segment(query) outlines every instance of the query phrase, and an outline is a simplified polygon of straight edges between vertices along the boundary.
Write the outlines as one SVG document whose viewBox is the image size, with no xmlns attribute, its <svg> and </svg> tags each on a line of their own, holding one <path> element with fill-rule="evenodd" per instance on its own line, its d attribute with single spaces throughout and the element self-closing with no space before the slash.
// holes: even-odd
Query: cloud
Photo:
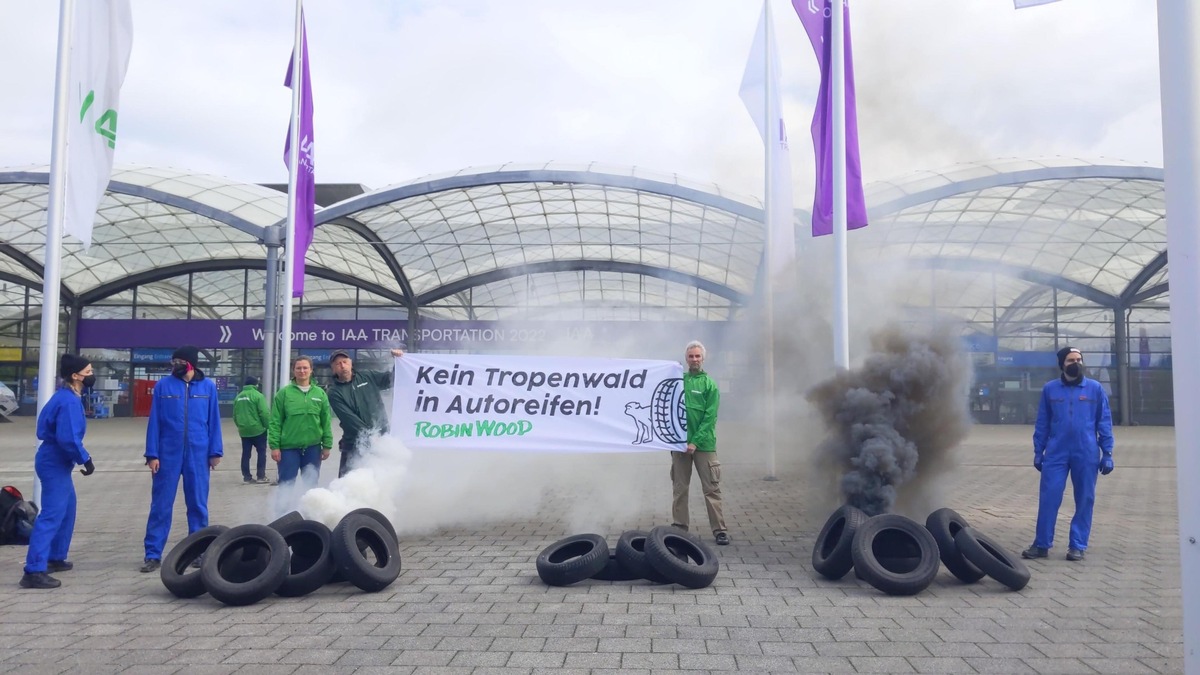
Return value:
<svg viewBox="0 0 1200 675">
<path fill-rule="evenodd" d="M 375 188 L 432 173 L 513 161 L 598 161 L 677 173 L 721 185 L 734 193 L 761 194 L 762 146 L 736 94 L 760 5 L 705 0 L 587 3 L 466 1 L 396 3 L 378 0 L 307 7 L 315 92 L 318 178 L 326 182 L 360 182 Z M 852 8 L 864 174 L 869 181 L 964 161 L 1013 156 L 1101 156 L 1161 164 L 1155 12 L 1143 4 L 1106 0 L 1065 2 L 1018 12 L 1003 0 L 967 4 L 959 0 L 859 1 Z M 290 99 L 281 82 L 291 47 L 292 3 L 215 1 L 201 4 L 134 3 L 135 49 L 122 99 L 118 163 L 174 166 L 254 182 L 282 182 L 287 178 L 281 155 Z M 55 3 L 7 3 L 0 7 L 0 52 L 10 65 L 0 109 L 0 167 L 48 162 L 57 18 Z M 783 68 L 785 108 L 791 130 L 797 206 L 804 207 L 813 172 L 808 132 L 818 75 L 810 46 L 788 3 L 773 3 Z"/>
</svg>

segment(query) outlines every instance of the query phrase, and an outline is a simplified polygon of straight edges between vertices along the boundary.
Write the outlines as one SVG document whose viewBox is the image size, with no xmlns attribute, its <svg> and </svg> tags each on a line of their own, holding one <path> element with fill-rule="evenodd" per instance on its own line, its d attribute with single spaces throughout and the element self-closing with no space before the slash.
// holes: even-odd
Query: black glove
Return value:
<svg viewBox="0 0 1200 675">
<path fill-rule="evenodd" d="M 81 470 L 81 474 L 85 476 L 91 475 L 94 471 L 95 467 L 92 460 L 88 459 L 84 464 Z"/>
<path fill-rule="evenodd" d="M 1040 472 L 1042 471 L 1042 458 L 1035 458 L 1033 465 L 1036 470 Z"/>
<path fill-rule="evenodd" d="M 1114 470 L 1114 463 L 1111 455 L 1105 455 L 1102 460 L 1099 466 L 1099 472 L 1103 475 L 1107 475 Z"/>
</svg>

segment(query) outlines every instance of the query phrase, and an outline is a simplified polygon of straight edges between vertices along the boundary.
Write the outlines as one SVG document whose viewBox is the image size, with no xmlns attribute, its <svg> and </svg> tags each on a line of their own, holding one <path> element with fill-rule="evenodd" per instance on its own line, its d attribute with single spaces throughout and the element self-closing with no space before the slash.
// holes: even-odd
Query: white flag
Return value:
<svg viewBox="0 0 1200 675">
<path fill-rule="evenodd" d="M 63 231 L 82 241 L 85 250 L 90 247 L 94 218 L 110 178 L 118 129 L 118 108 L 119 94 L 129 63 L 132 38 L 132 20 L 129 0 L 79 0 L 74 3 L 73 32 L 69 47 L 69 86 L 66 143 L 66 178 Z"/>
<path fill-rule="evenodd" d="M 1014 0 L 1015 9 L 1018 9 L 1057 2 L 1059 0 Z"/>
<path fill-rule="evenodd" d="M 791 166 L 786 129 L 783 117 L 779 83 L 780 63 L 772 28 L 768 22 L 766 2 L 763 9 L 738 93 L 758 128 L 766 150 L 767 144 L 772 144 L 773 155 L 766 179 L 771 194 L 770 213 L 765 213 L 767 254 L 770 258 L 770 269 L 777 273 L 793 262 L 795 254 L 795 235 L 791 177 Z M 767 55 L 767 43 L 764 28 L 770 32 L 770 53 Z M 767 65 L 768 57 L 771 65 L 769 77 Z"/>
</svg>

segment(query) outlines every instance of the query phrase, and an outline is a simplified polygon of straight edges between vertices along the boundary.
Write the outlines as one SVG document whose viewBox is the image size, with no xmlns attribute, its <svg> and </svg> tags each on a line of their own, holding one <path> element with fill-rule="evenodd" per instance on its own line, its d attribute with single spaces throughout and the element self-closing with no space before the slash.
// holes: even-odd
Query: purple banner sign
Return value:
<svg viewBox="0 0 1200 675">
<path fill-rule="evenodd" d="M 416 330 L 410 330 L 406 320 L 298 320 L 293 323 L 292 345 L 294 349 L 365 349 L 403 346 L 415 350 L 447 350 L 476 349 L 515 351 L 560 343 L 623 342 L 633 340 L 644 341 L 652 334 L 683 343 L 690 339 L 715 340 L 726 324 L 719 322 L 518 322 L 463 321 L 423 319 Z M 259 320 L 215 320 L 83 319 L 79 321 L 77 345 L 81 348 L 139 349 L 146 348 L 172 348 L 185 344 L 218 349 L 261 348 L 263 344 L 263 322 Z"/>
</svg>

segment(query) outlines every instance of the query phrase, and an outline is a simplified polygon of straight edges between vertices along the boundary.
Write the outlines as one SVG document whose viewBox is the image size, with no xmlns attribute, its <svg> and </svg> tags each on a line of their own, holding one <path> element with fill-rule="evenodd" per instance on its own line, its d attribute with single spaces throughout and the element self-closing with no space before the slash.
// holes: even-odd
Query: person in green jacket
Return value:
<svg viewBox="0 0 1200 675">
<path fill-rule="evenodd" d="M 391 389 L 394 377 L 392 370 L 382 371 L 355 370 L 349 353 L 344 350 L 336 350 L 331 355 L 330 366 L 334 376 L 333 384 L 327 390 L 333 412 L 338 418 L 343 432 L 339 444 L 340 457 L 338 477 L 344 476 L 361 455 L 363 445 L 369 442 L 369 438 L 376 433 L 385 434 L 388 430 L 388 421 L 384 408 L 381 391 Z M 400 349 L 392 349 L 391 356 L 398 357 L 405 353 Z"/>
<path fill-rule="evenodd" d="M 257 449 L 257 483 L 266 483 L 267 435 L 270 415 L 265 396 L 257 389 L 258 379 L 252 376 L 245 377 L 243 388 L 234 400 L 233 415 L 242 443 L 241 469 L 244 484 L 252 484 L 256 482 L 250 471 L 250 459 L 253 451 Z"/>
<path fill-rule="evenodd" d="M 293 362 L 293 381 L 280 389 L 274 397 L 268 429 L 268 441 L 272 459 L 278 463 L 279 482 L 281 486 L 293 483 L 299 475 L 311 486 L 315 486 L 319 477 L 320 463 L 329 457 L 332 447 L 331 410 L 326 392 L 312 382 L 313 367 L 311 357 L 299 356 Z"/>
<path fill-rule="evenodd" d="M 688 498 L 693 464 L 699 475 L 711 527 L 718 545 L 728 545 L 730 541 L 723 515 L 720 487 L 721 470 L 716 451 L 716 426 L 720 397 L 718 386 L 702 368 L 707 353 L 700 341 L 691 341 L 685 348 L 687 370 L 683 376 L 684 398 L 687 426 L 686 451 L 672 451 L 671 475 L 673 486 L 673 526 L 686 531 L 689 526 Z"/>
</svg>

